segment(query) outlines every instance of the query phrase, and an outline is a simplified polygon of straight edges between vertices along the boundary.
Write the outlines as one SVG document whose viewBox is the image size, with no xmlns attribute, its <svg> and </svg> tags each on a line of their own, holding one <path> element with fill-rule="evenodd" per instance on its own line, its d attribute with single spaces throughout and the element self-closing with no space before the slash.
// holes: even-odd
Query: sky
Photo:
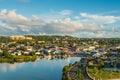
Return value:
<svg viewBox="0 0 120 80">
<path fill-rule="evenodd" d="M 0 0 L 0 35 L 7 35 L 5 36 L 16 35 L 34 34 L 43 35 L 69 35 L 82 38 L 103 38 L 101 37 L 110 38 L 120 38 L 120 0 Z"/>
</svg>

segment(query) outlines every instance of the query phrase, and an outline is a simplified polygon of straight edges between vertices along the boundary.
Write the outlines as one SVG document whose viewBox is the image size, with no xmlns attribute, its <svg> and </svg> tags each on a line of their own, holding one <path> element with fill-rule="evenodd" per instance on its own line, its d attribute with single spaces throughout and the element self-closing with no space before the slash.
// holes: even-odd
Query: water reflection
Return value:
<svg viewBox="0 0 120 80">
<path fill-rule="evenodd" d="M 53 58 L 55 59 L 49 58 L 45 58 L 41 59 L 39 58 L 35 60 L 37 61 L 33 62 L 33 67 L 37 66 L 41 61 L 42 63 L 42 60 L 46 61 L 50 63 L 52 60 L 52 62 L 56 61 L 60 62 L 58 61 L 62 61 L 65 60 L 66 64 L 69 64 L 70 63 L 72 58 L 68 57 L 69 58 Z M 79 61 L 77 59 L 81 59 L 78 57 L 79 58 L 76 57 L 76 61 Z"/>
<path fill-rule="evenodd" d="M 22 66 L 26 63 L 22 62 L 24 63 L 13 63 L 15 64 L 2 63 L 0 65 L 0 71 L 4 72 L 13 71 L 17 68 L 23 67 Z"/>
<path fill-rule="evenodd" d="M 61 80 L 62 74 L 62 70 L 65 65 L 69 65 L 69 63 L 74 63 L 75 61 L 79 61 L 80 59 L 80 57 L 71 57 L 73 58 L 61 59 L 55 59 L 51 60 L 45 59 L 36 60 L 35 62 L 31 62 L 17 63 L 12 64 L 6 63 L 0 63 L 0 80 Z"/>
</svg>

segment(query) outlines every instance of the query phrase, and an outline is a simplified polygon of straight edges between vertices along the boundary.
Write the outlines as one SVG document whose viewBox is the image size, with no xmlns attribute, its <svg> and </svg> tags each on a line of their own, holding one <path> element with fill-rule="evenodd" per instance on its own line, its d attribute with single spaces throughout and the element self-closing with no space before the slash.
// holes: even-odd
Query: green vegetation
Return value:
<svg viewBox="0 0 120 80">
<path fill-rule="evenodd" d="M 34 61 L 36 60 L 36 56 L 35 55 L 33 56 L 15 56 L 11 55 L 6 52 L 4 52 L 3 56 L 0 56 L 0 61 L 1 63 L 4 62 L 12 63 L 17 62 L 21 62 Z"/>
<path fill-rule="evenodd" d="M 93 79 L 98 80 L 102 80 L 115 79 L 120 78 L 120 71 L 104 70 L 105 67 L 108 68 L 112 66 L 109 64 L 110 65 L 106 64 L 108 65 L 104 65 L 104 62 L 103 61 L 99 59 L 96 59 L 93 61 L 94 60 L 90 61 L 95 63 L 93 65 L 89 65 L 87 69 L 88 73 Z M 113 67 L 114 69 L 114 66 Z"/>
<path fill-rule="evenodd" d="M 104 69 L 106 66 L 102 59 L 98 58 L 94 58 L 96 59 L 89 60 L 88 63 L 84 64 L 80 63 L 80 64 L 74 67 L 74 71 L 72 71 L 73 76 L 72 77 L 75 76 L 73 77 L 77 80 L 88 80 L 86 78 L 89 78 L 87 77 L 94 79 L 95 80 L 103 80 L 116 79 L 120 79 L 120 70 L 116 71 L 108 70 L 104 70 Z M 71 80 L 71 76 L 70 77 L 68 73 L 71 69 L 71 67 L 73 67 L 76 63 L 75 63 L 69 67 L 69 66 L 65 66 L 63 70 L 63 79 L 61 80 L 68 80 L 69 77 L 70 79 Z M 114 66 L 113 67 L 114 69 Z M 87 76 L 88 74 L 88 77 Z"/>
<path fill-rule="evenodd" d="M 73 72 L 72 72 L 76 80 L 86 80 L 83 74 L 84 74 L 83 67 L 83 65 L 78 65 L 80 66 L 77 66 L 75 71 Z M 68 73 L 75 64 L 77 64 L 77 63 L 76 61 L 73 65 L 69 64 L 69 66 L 65 66 L 63 69 L 63 71 L 62 80 L 71 80 L 71 78 L 69 74 Z"/>
<path fill-rule="evenodd" d="M 70 68 L 70 66 L 64 66 L 63 71 L 63 73 L 62 80 L 71 80 L 69 76 L 68 78 L 68 75 L 67 75 Z"/>
<path fill-rule="evenodd" d="M 8 37 L 6 37 L 0 36 L 0 43 L 7 43 L 11 41 Z"/>
<path fill-rule="evenodd" d="M 96 79 L 97 80 L 102 80 L 113 79 L 120 78 L 120 71 L 115 71 L 109 70 L 111 71 L 100 69 L 99 69 L 96 67 L 92 68 L 94 69 L 90 68 L 89 67 L 88 72 L 91 76 L 92 77 Z"/>
<path fill-rule="evenodd" d="M 17 62 L 21 62 L 34 61 L 36 60 L 36 56 L 11 56 L 9 57 L 0 57 L 0 61 L 1 63 L 4 62 L 12 63 Z"/>
<path fill-rule="evenodd" d="M 78 80 L 86 80 L 83 74 L 84 74 L 83 67 L 83 65 L 80 66 L 79 65 L 77 69 L 74 73 L 75 79 Z"/>
</svg>

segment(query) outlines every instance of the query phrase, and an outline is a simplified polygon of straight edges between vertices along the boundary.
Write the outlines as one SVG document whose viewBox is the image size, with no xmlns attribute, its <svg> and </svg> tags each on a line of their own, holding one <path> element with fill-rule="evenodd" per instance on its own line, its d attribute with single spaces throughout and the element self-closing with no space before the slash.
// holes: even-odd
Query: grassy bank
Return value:
<svg viewBox="0 0 120 80">
<path fill-rule="evenodd" d="M 35 61 L 36 60 L 36 56 L 8 56 L 10 57 L 1 56 L 0 59 L 0 63 L 5 63 L 3 62 L 11 63 L 18 62 L 22 62 Z"/>
<path fill-rule="evenodd" d="M 109 70 L 111 71 L 100 69 L 99 69 L 96 67 L 92 68 L 88 68 L 88 72 L 91 76 L 92 77 L 96 79 L 97 80 L 104 80 L 113 79 L 120 78 L 120 71 L 115 71 Z"/>
</svg>

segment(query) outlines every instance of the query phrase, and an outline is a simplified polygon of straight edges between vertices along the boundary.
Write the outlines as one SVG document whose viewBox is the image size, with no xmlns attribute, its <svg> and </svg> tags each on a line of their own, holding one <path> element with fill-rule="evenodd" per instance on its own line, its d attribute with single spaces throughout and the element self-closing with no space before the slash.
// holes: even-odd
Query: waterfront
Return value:
<svg viewBox="0 0 120 80">
<path fill-rule="evenodd" d="M 69 65 L 69 63 L 74 63 L 75 61 L 79 61 L 80 59 L 80 57 L 70 57 L 72 58 L 62 59 L 55 59 L 51 60 L 45 59 L 36 60 L 35 62 L 28 62 L 16 63 L 12 64 L 6 63 L 0 63 L 1 68 L 0 69 L 0 79 L 3 80 L 61 80 L 62 76 L 62 70 L 65 65 Z"/>
</svg>

